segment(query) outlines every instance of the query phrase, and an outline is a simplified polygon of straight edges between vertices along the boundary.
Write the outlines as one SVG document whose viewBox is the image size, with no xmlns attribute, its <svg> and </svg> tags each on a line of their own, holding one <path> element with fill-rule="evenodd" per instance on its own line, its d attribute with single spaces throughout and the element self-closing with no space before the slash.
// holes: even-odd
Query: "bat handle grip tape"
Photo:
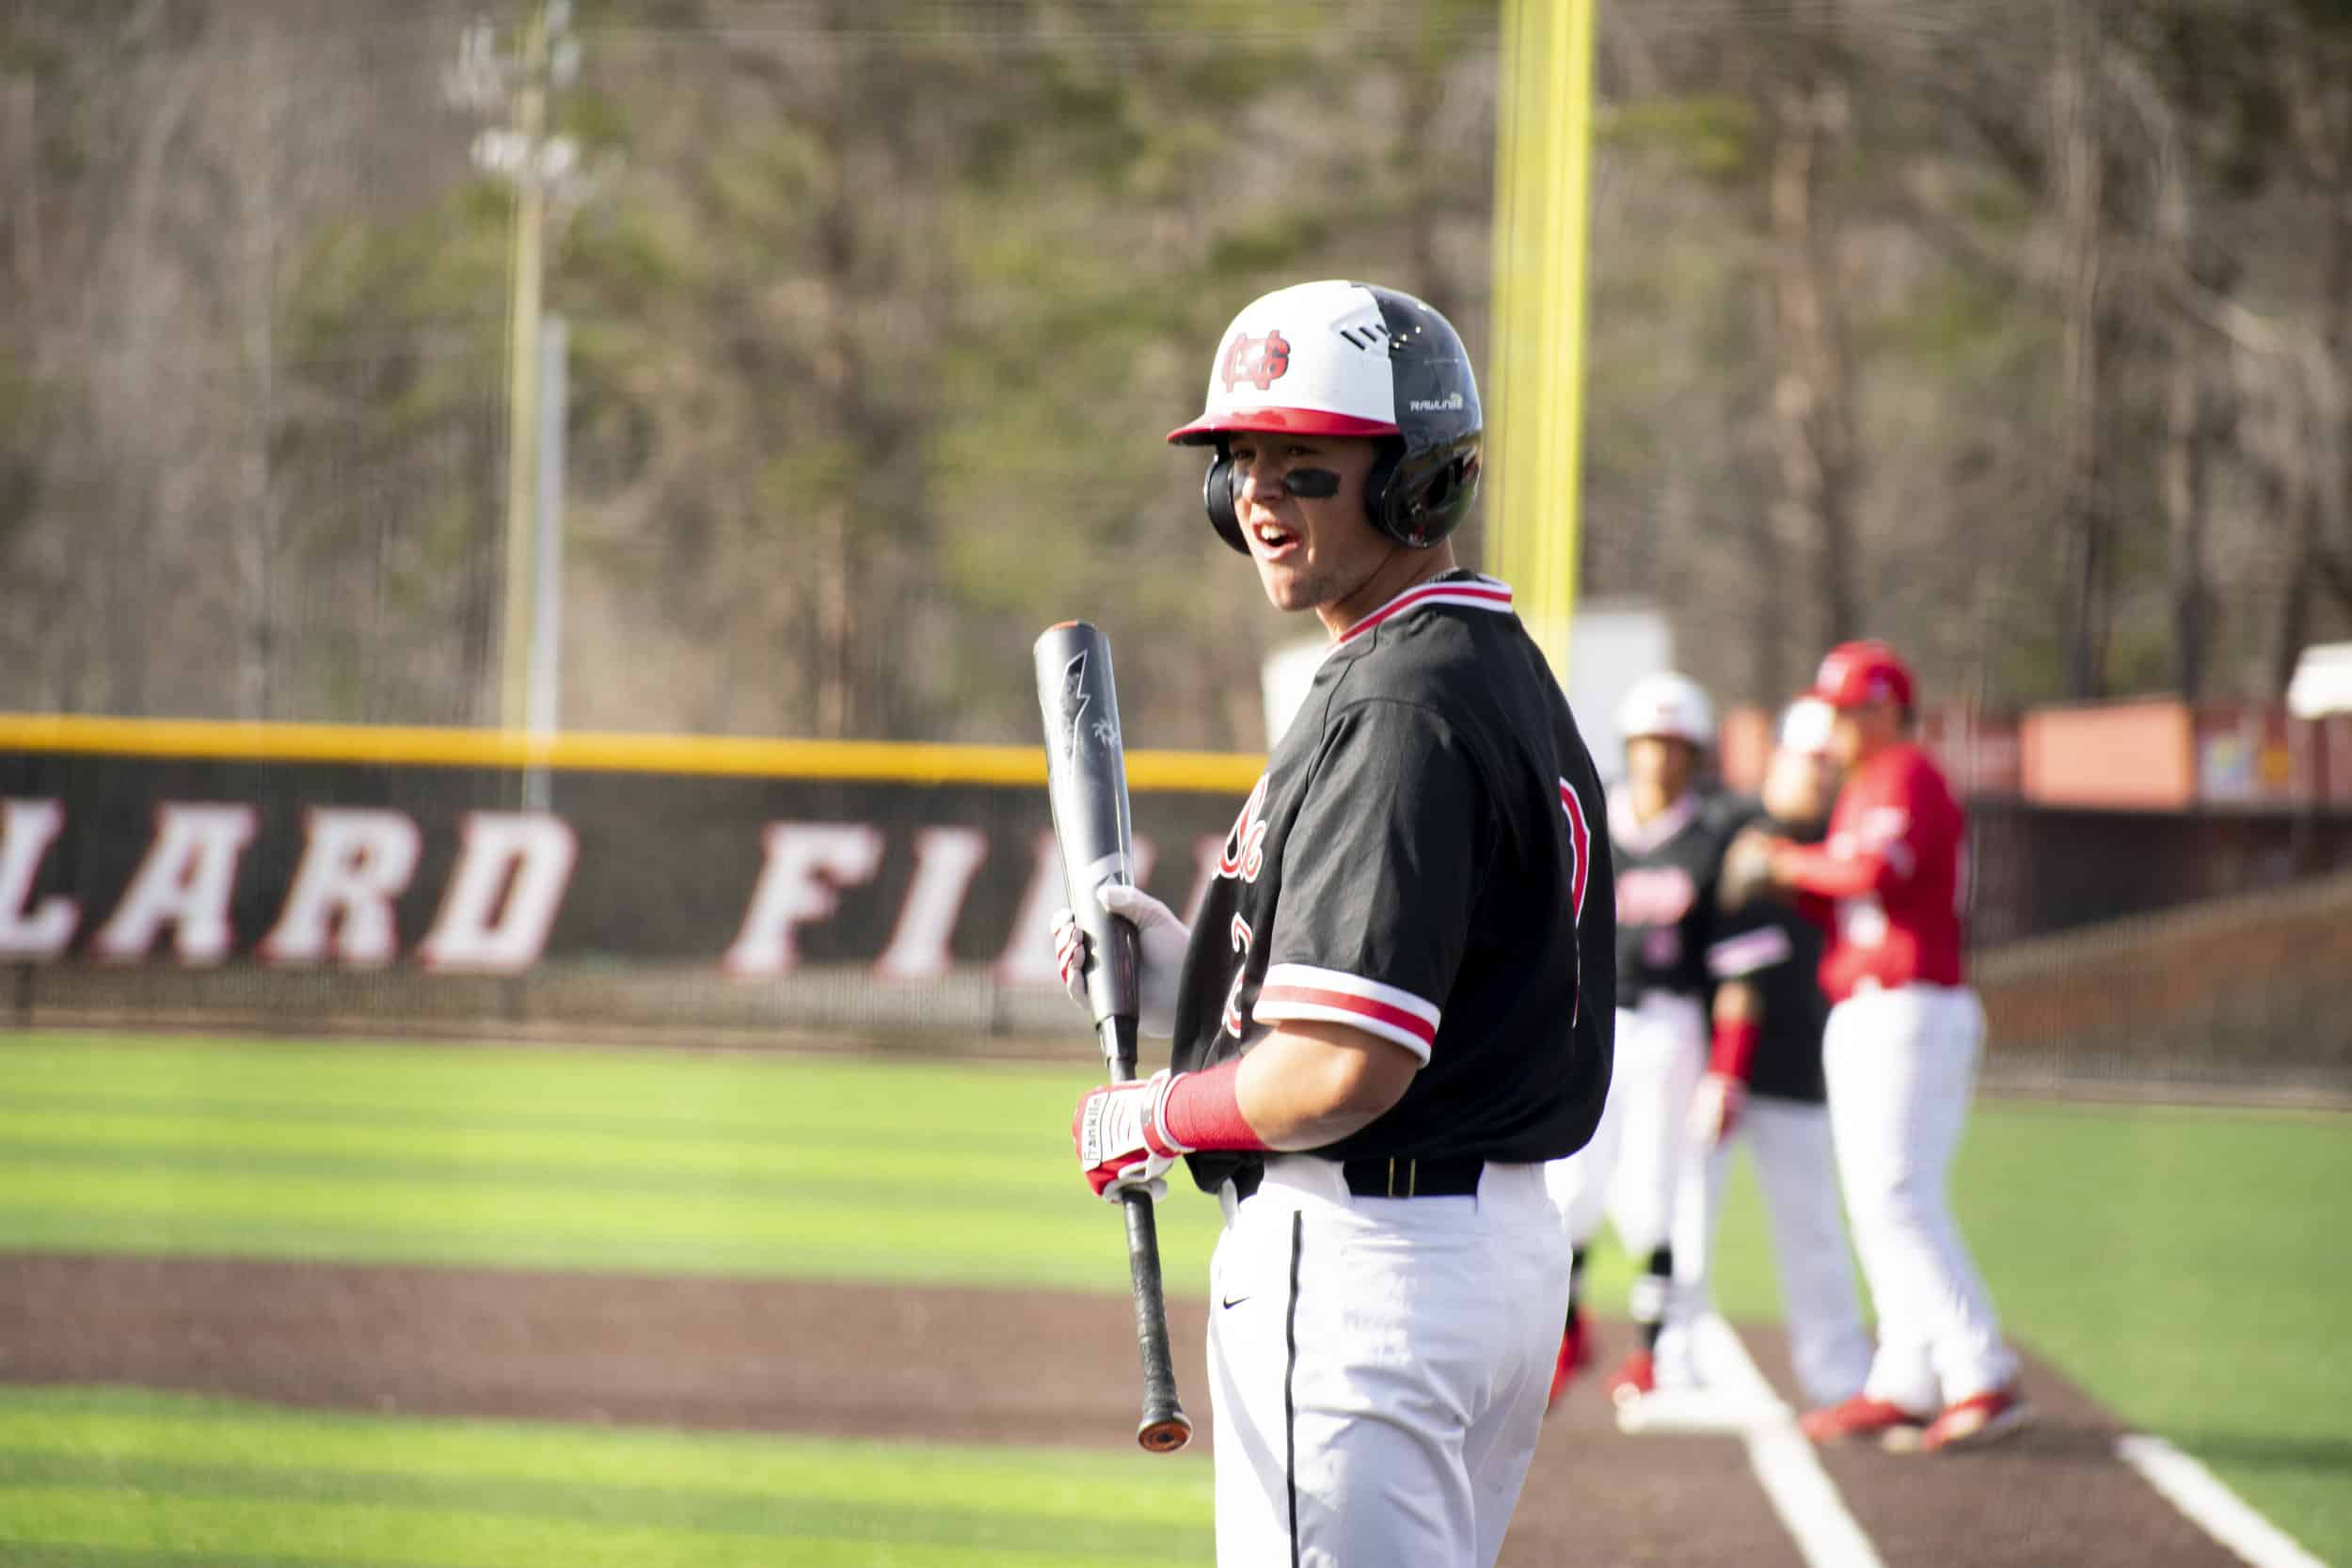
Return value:
<svg viewBox="0 0 2352 1568">
<path fill-rule="evenodd" d="M 1144 1380 L 1143 1414 L 1137 1432 L 1137 1444 L 1149 1452 L 1168 1453 L 1182 1449 L 1189 1442 L 1192 1427 L 1178 1400 L 1165 1307 L 1153 1201 L 1148 1194 L 1129 1191 L 1123 1197 L 1138 1343 Z"/>
<path fill-rule="evenodd" d="M 1148 1193 L 1129 1192 L 1123 1196 L 1132 1291 L 1144 1383 L 1143 1415 L 1137 1433 L 1138 1446 L 1152 1453 L 1172 1453 L 1185 1447 L 1193 1431 L 1176 1392 L 1153 1201 Z M 1133 1082 L 1137 1055 L 1136 1021 L 1129 1016 L 1104 1020 L 1100 1034 L 1113 1082 Z"/>
</svg>

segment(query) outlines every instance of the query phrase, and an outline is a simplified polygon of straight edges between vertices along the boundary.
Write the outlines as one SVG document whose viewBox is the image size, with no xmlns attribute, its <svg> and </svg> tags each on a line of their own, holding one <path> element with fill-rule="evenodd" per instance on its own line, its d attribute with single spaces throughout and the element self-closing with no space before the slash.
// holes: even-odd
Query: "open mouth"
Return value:
<svg viewBox="0 0 2352 1568">
<path fill-rule="evenodd" d="M 1262 520 L 1251 524 L 1249 530 L 1257 544 L 1261 554 L 1269 559 L 1279 558 L 1293 549 L 1298 544 L 1298 534 L 1273 521 Z"/>
</svg>

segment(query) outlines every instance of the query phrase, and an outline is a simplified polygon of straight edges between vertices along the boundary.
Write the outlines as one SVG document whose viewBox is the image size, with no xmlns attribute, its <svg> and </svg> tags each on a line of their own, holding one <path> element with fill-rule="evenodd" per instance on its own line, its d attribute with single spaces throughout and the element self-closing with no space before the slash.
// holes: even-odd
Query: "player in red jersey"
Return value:
<svg viewBox="0 0 2352 1568">
<path fill-rule="evenodd" d="M 1746 847 L 1770 882 L 1793 892 L 1827 930 L 1821 982 L 1832 1006 L 1822 1051 L 1833 1133 L 1854 1242 L 1879 1316 L 1879 1344 L 1862 1394 L 1804 1417 L 1803 1429 L 1817 1440 L 1876 1438 L 1891 1449 L 1943 1449 L 1992 1442 L 2021 1428 L 2030 1418 L 2016 1390 L 2016 1359 L 2002 1338 L 1992 1301 L 1949 1210 L 1947 1178 L 1963 1129 L 1985 1030 L 1982 1010 L 1963 974 L 1964 814 L 1941 772 L 1912 737 L 1912 672 L 1888 645 L 1868 641 L 1839 644 L 1824 657 L 1811 693 L 1836 709 L 1831 749 L 1845 774 L 1823 845 L 1762 838 Z"/>
</svg>

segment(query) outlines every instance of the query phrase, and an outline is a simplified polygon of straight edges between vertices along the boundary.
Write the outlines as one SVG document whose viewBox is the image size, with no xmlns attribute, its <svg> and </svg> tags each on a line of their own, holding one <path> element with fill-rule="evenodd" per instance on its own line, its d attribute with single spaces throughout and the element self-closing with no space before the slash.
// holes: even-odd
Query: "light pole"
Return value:
<svg viewBox="0 0 2352 1568">
<path fill-rule="evenodd" d="M 577 147 L 568 137 L 548 135 L 549 96 L 576 74 L 580 45 L 571 33 L 571 0 L 533 0 L 514 59 L 501 59 L 492 24 L 477 21 L 461 37 L 458 57 L 442 76 L 449 101 L 486 117 L 512 111 L 512 123 L 490 125 L 474 137 L 470 156 L 478 168 L 513 182 L 516 198 L 509 267 L 507 368 L 509 407 L 504 534 L 499 728 L 510 732 L 552 730 L 554 723 L 556 640 L 550 620 L 561 602 L 550 587 L 561 524 L 560 483 L 563 370 L 548 363 L 549 352 L 563 353 L 564 335 L 548 332 L 544 308 L 544 245 L 549 210 L 582 188 Z M 559 401 L 553 408 L 541 407 L 550 394 Z"/>
</svg>

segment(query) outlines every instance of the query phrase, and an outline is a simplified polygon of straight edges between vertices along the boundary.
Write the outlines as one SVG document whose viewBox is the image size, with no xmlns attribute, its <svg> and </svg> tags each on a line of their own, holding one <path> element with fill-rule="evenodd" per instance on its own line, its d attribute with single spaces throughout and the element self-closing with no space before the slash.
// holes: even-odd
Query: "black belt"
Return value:
<svg viewBox="0 0 2352 1568">
<path fill-rule="evenodd" d="M 1361 1157 L 1339 1162 L 1344 1182 L 1353 1196 L 1360 1197 L 1397 1198 L 1475 1196 L 1486 1162 L 1478 1157 L 1451 1157 L 1410 1159 Z M 1248 1199 L 1259 1191 L 1263 1174 L 1263 1164 L 1252 1164 L 1238 1167 L 1232 1177 L 1238 1201 Z"/>
</svg>

